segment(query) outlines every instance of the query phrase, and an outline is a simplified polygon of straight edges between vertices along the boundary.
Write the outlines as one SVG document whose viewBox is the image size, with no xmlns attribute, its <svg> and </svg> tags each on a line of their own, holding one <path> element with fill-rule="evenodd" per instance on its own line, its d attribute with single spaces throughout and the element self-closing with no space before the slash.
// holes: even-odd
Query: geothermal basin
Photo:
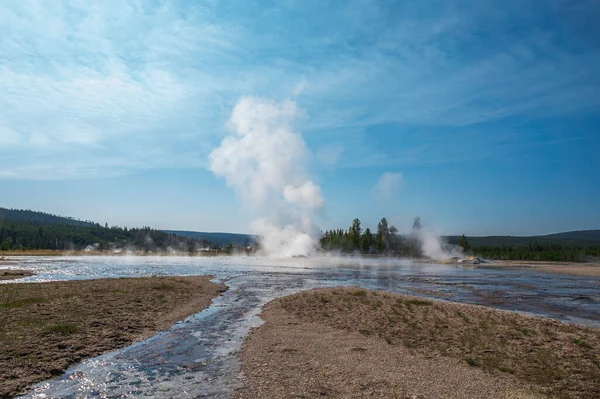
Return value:
<svg viewBox="0 0 600 399">
<path fill-rule="evenodd" d="M 168 275 L 213 275 L 215 280 L 228 286 L 229 290 L 215 299 L 210 307 L 176 324 L 169 330 L 125 348 L 86 360 L 66 371 L 61 377 L 37 384 L 25 398 L 190 398 L 203 397 L 226 398 L 241 382 L 239 352 L 242 343 L 251 328 L 260 325 L 260 308 L 274 298 L 317 287 L 355 286 L 411 295 L 487 306 L 548 317 L 567 322 L 600 327 L 600 277 L 560 275 L 527 270 L 480 268 L 470 266 L 428 264 L 396 259 L 331 258 L 327 257 L 276 260 L 256 257 L 95 257 L 20 257 L 11 259 L 15 268 L 33 271 L 37 274 L 17 281 L 27 282 Z"/>
</svg>

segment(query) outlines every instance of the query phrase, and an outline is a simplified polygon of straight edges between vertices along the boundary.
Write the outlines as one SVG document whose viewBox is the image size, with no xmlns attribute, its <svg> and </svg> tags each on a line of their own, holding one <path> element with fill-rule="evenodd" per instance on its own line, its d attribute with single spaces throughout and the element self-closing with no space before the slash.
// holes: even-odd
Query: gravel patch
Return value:
<svg viewBox="0 0 600 399">
<path fill-rule="evenodd" d="M 600 398 L 600 330 L 567 324 L 544 318 L 527 316 L 478 306 L 430 300 L 355 288 L 314 289 L 270 302 L 263 313 L 264 325 L 252 332 L 243 346 L 242 367 L 245 377 L 245 387 L 237 393 L 237 398 L 301 398 L 324 397 L 347 398 L 377 397 L 384 398 L 540 398 L 545 397 Z"/>
</svg>

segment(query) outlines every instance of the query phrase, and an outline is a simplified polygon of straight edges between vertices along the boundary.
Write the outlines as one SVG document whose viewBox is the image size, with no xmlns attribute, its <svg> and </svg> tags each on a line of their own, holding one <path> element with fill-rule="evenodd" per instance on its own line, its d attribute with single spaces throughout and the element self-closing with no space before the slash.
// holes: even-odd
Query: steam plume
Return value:
<svg viewBox="0 0 600 399">
<path fill-rule="evenodd" d="M 289 100 L 279 103 L 254 97 L 242 97 L 234 108 L 228 124 L 232 131 L 209 156 L 210 169 L 215 175 L 225 178 L 227 185 L 235 190 L 245 204 L 249 204 L 259 217 L 251 226 L 252 232 L 260 236 L 263 249 L 268 255 L 279 257 L 288 257 L 298 255 L 308 255 L 316 246 L 312 222 L 312 215 L 324 205 L 320 187 L 309 180 L 304 167 L 308 150 L 300 134 L 293 132 L 291 125 L 299 113 L 296 104 Z"/>
<path fill-rule="evenodd" d="M 421 229 L 415 234 L 420 243 L 422 253 L 428 258 L 439 261 L 451 258 L 452 257 L 462 257 L 462 252 L 460 247 L 454 246 L 444 242 L 439 235 L 422 229 Z"/>
</svg>

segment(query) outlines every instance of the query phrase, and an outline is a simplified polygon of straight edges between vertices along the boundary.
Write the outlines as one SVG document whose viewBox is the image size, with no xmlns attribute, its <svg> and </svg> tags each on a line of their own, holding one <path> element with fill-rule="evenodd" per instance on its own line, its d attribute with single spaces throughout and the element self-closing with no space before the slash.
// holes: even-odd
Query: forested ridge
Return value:
<svg viewBox="0 0 600 399">
<path fill-rule="evenodd" d="M 0 250 L 82 250 L 86 249 L 101 250 L 110 250 L 127 249 L 139 251 L 166 251 L 171 250 L 193 252 L 211 246 L 209 242 L 192 238 L 178 236 L 148 227 L 136 228 L 102 225 L 98 223 L 27 210 L 21 210 L 0 208 Z"/>
<path fill-rule="evenodd" d="M 195 252 L 202 248 L 216 247 L 205 239 L 194 238 L 194 234 L 183 236 L 148 227 L 132 228 L 112 226 L 34 211 L 0 208 L 0 250 L 80 250 L 91 249 L 100 251 L 126 249 L 140 251 L 171 251 Z M 450 236 L 442 238 L 442 246 L 448 250 L 461 246 L 465 255 L 473 255 L 489 259 L 546 261 L 569 261 L 582 262 L 600 258 L 600 233 L 597 229 L 588 231 L 563 233 L 534 237 L 514 237 L 510 236 L 480 237 Z M 324 231 L 319 242 L 323 250 L 345 253 L 378 254 L 403 257 L 424 257 L 420 238 L 421 222 L 417 216 L 410 234 L 402 234 L 383 217 L 374 231 L 362 227 L 361 222 L 357 217 L 348 229 L 339 229 Z M 191 232 L 200 237 L 209 233 Z"/>
<path fill-rule="evenodd" d="M 504 260 L 559 261 L 583 262 L 600 258 L 600 235 L 596 229 L 583 232 L 560 233 L 551 235 L 534 237 L 516 237 L 508 236 L 486 237 L 473 237 L 457 236 L 441 237 L 442 245 L 446 249 L 461 247 L 464 255 L 475 255 L 482 258 Z M 412 233 L 401 235 L 394 226 L 388 226 L 387 218 L 382 218 L 374 232 L 367 228 L 363 230 L 359 219 L 354 219 L 350 227 L 346 230 L 342 229 L 330 230 L 324 232 L 321 238 L 321 245 L 324 250 L 346 253 L 379 254 L 406 257 L 423 257 L 420 233 L 422 228 L 420 218 L 416 217 L 413 226 Z"/>
</svg>

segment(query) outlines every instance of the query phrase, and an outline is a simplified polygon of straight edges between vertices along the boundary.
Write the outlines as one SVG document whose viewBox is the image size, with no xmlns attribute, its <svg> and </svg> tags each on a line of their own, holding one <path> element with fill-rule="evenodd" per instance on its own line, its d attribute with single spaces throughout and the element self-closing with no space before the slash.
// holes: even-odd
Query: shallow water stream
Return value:
<svg viewBox="0 0 600 399">
<path fill-rule="evenodd" d="M 269 260 L 257 258 L 118 257 L 28 257 L 11 266 L 36 271 L 36 275 L 19 281 L 42 281 L 162 275 L 212 275 L 230 289 L 215 300 L 209 308 L 178 323 L 169 330 L 142 342 L 83 362 L 71 368 L 60 377 L 38 384 L 25 398 L 194 398 L 199 397 L 226 398 L 234 387 L 240 386 L 240 372 L 238 354 L 243 340 L 250 328 L 260 325 L 259 313 L 262 306 L 273 298 L 316 287 L 354 286 L 476 304 L 546 316 L 569 322 L 600 326 L 600 279 L 591 277 L 558 275 L 516 270 L 496 270 L 466 266 L 426 264 L 397 260 L 342 258 L 321 258 L 282 260 Z"/>
</svg>

